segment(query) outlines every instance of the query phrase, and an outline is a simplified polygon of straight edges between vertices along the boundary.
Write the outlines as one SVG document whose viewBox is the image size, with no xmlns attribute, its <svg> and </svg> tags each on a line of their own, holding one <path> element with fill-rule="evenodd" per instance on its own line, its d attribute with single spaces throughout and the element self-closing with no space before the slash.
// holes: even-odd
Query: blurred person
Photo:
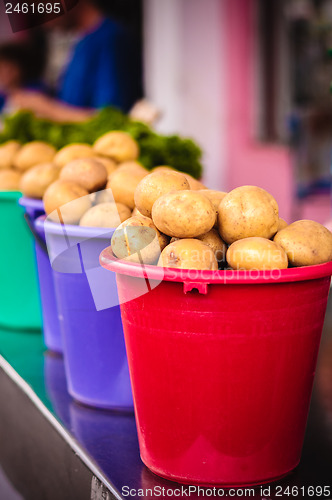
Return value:
<svg viewBox="0 0 332 500">
<path fill-rule="evenodd" d="M 36 48 L 35 42 L 40 41 L 40 37 L 32 37 L 31 39 L 17 42 L 7 43 L 0 46 L 0 112 L 4 110 L 8 97 L 21 89 L 36 90 L 43 90 L 44 86 L 42 82 L 42 77 L 46 61 L 42 51 L 38 49 L 38 56 Z"/>
<path fill-rule="evenodd" d="M 64 29 L 75 29 L 80 36 L 74 48 L 69 62 L 62 76 L 56 98 L 52 98 L 43 92 L 13 91 L 11 98 L 12 104 L 18 108 L 31 110 L 39 116 L 56 121 L 79 121 L 90 118 L 96 110 L 109 105 L 117 107 L 126 112 L 130 110 L 132 106 L 141 96 L 140 74 L 139 67 L 139 55 L 135 53 L 135 43 L 123 25 L 111 17 L 107 17 L 104 13 L 109 11 L 112 1 L 106 0 L 81 0 L 75 9 L 53 22 L 53 26 L 60 25 Z"/>
</svg>

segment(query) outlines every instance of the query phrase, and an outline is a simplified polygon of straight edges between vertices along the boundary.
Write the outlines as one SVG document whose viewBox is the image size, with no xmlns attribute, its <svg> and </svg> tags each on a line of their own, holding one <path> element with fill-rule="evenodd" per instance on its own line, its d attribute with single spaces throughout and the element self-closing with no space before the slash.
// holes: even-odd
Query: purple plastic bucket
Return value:
<svg viewBox="0 0 332 500">
<path fill-rule="evenodd" d="M 27 197 L 21 197 L 18 202 L 20 206 L 24 207 L 27 214 L 30 218 L 30 219 L 34 221 L 37 218 L 45 213 L 43 202 L 42 200 L 29 198 Z"/>
<path fill-rule="evenodd" d="M 28 218 L 28 222 L 32 230 L 37 238 L 35 242 L 35 247 L 42 309 L 43 327 L 43 332 L 44 344 L 50 350 L 59 353 L 63 352 L 61 335 L 55 293 L 53 274 L 51 266 L 48 257 L 43 224 L 40 224 L 37 228 L 35 223 L 36 219 L 45 213 L 42 200 L 33 199 L 24 197 L 19 200 L 19 204 L 24 207 Z"/>
<path fill-rule="evenodd" d="M 129 411 L 133 411 L 133 404 L 129 373 L 115 275 L 104 270 L 99 263 L 99 255 L 109 244 L 114 229 L 89 228 L 57 224 L 46 220 L 44 224 L 46 239 L 54 277 L 56 294 L 64 345 L 64 358 L 69 392 L 74 399 L 88 406 Z M 46 219 L 41 217 L 37 222 L 37 227 Z"/>
</svg>

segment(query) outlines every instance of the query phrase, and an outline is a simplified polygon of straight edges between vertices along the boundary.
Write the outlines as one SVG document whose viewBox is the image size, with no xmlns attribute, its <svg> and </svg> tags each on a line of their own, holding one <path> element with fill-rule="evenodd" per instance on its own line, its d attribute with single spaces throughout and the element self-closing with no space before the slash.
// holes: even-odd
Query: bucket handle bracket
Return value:
<svg viewBox="0 0 332 500">
<path fill-rule="evenodd" d="M 208 291 L 208 285 L 207 283 L 193 282 L 184 282 L 183 285 L 183 290 L 185 294 L 195 289 L 198 290 L 199 293 L 202 294 L 206 295 Z"/>
</svg>

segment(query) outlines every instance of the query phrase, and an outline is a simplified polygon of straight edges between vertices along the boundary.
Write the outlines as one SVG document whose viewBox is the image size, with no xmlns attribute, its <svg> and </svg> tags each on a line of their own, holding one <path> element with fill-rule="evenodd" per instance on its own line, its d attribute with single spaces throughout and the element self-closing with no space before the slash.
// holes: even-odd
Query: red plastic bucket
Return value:
<svg viewBox="0 0 332 500">
<path fill-rule="evenodd" d="M 114 259 L 110 249 L 102 251 L 100 260 L 103 267 L 116 272 L 119 296 L 133 391 L 141 458 L 154 473 L 169 479 L 190 484 L 235 486 L 260 484 L 281 478 L 297 466 L 300 459 L 332 271 L 332 262 L 322 265 L 278 271 L 207 271 L 203 272 L 167 269 L 128 263 Z M 131 300 L 148 276 L 151 291 Z"/>
</svg>

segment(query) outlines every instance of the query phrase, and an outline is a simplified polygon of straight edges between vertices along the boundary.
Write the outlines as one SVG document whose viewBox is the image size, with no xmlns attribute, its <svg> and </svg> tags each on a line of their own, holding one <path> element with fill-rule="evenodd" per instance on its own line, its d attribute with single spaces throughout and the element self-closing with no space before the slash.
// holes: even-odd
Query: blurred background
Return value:
<svg viewBox="0 0 332 500">
<path fill-rule="evenodd" d="M 204 151 L 204 183 L 210 188 L 228 190 L 243 184 L 258 185 L 270 191 L 279 202 L 281 216 L 289 222 L 301 218 L 308 218 L 327 224 L 331 216 L 332 107 L 330 92 L 332 65 L 329 49 L 332 45 L 332 0 L 166 0 L 135 0 L 95 1 L 81 0 L 77 6 L 59 18 L 34 28 L 13 34 L 9 19 L 0 3 L 0 105 L 3 115 L 21 107 L 42 113 L 41 102 L 31 102 L 31 91 L 52 97 L 52 103 L 67 103 L 80 119 L 80 113 L 111 104 L 127 111 L 144 96 L 161 112 L 154 126 L 162 133 L 177 133 L 194 138 Z M 120 61 L 116 82 L 110 78 L 111 56 Z M 98 72 L 103 83 L 99 86 L 94 79 Z"/>
<path fill-rule="evenodd" d="M 208 188 L 225 191 L 247 184 L 263 187 L 274 195 L 279 204 L 280 216 L 289 222 L 299 219 L 312 219 L 332 229 L 331 173 L 332 155 L 332 97 L 330 93 L 332 70 L 332 0 L 77 0 L 61 0 L 65 13 L 59 16 L 38 15 L 17 13 L 8 16 L 5 12 L 5 3 L 0 1 L 0 131 L 6 117 L 20 110 L 30 110 L 39 117 L 58 122 L 80 122 L 89 119 L 96 111 L 112 105 L 127 113 L 133 110 L 162 134 L 177 134 L 194 139 L 203 149 L 203 182 Z M 318 390 L 331 421 L 331 343 L 329 338 L 324 345 L 317 377 Z M 18 500 L 24 497 L 12 491 L 0 467 L 0 498 Z M 313 432 L 319 475 L 328 464 L 320 447 L 325 435 L 320 438 Z M 193 146 L 187 144 L 186 157 Z M 326 329 L 330 329 L 331 319 L 329 315 Z M 175 147 L 173 143 L 169 148 L 173 154 Z M 321 430 L 321 422 L 313 428 Z"/>
</svg>

